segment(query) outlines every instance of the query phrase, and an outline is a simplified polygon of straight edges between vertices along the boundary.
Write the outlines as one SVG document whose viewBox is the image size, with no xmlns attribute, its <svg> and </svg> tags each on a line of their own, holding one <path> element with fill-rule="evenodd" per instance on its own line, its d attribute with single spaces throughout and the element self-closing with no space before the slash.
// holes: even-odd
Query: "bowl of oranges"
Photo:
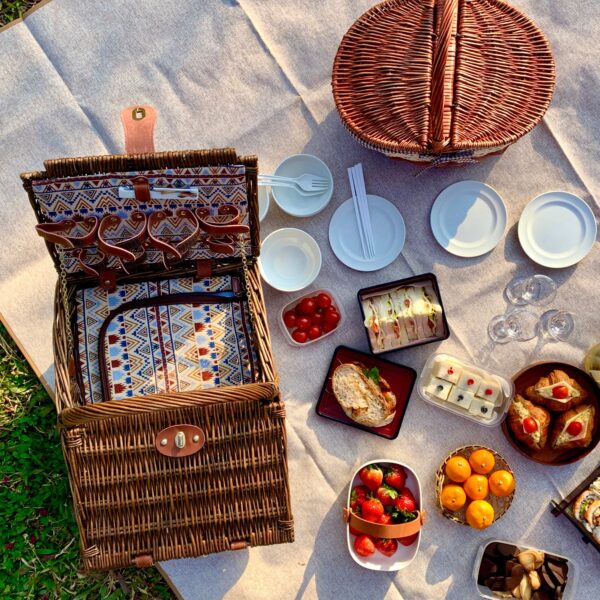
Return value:
<svg viewBox="0 0 600 600">
<path fill-rule="evenodd" d="M 514 495 L 515 485 L 514 475 L 505 459 L 494 450 L 479 446 L 466 446 L 453 451 L 438 469 L 436 477 L 436 494 L 441 512 L 450 520 L 467 525 L 475 529 L 485 529 L 502 516 L 509 508 Z"/>
</svg>

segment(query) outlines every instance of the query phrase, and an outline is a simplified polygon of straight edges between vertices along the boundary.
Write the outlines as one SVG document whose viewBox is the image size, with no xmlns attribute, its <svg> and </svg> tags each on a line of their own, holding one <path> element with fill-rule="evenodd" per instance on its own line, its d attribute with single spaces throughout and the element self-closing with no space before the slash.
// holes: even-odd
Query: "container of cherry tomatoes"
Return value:
<svg viewBox="0 0 600 600">
<path fill-rule="evenodd" d="M 421 485 L 416 473 L 406 464 L 381 458 L 364 464 L 355 473 L 349 486 L 347 506 L 344 510 L 344 519 L 347 523 L 347 543 L 349 552 L 355 562 L 368 569 L 379 571 L 396 571 L 406 568 L 414 560 L 419 548 L 422 528 L 425 521 L 425 513 L 421 508 L 422 504 Z"/>
<path fill-rule="evenodd" d="M 331 334 L 338 329 L 345 317 L 338 299 L 334 293 L 325 289 L 318 289 L 307 292 L 293 300 L 284 306 L 280 314 L 280 324 L 287 341 L 294 346 L 305 346 Z"/>
</svg>

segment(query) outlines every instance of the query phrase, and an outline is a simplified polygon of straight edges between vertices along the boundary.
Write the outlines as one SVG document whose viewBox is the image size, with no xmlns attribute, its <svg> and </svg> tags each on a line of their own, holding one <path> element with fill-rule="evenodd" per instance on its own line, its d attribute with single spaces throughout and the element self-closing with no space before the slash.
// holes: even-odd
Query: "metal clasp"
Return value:
<svg viewBox="0 0 600 600">
<path fill-rule="evenodd" d="M 142 107 L 137 107 L 132 110 L 132 116 L 133 120 L 142 120 L 145 118 L 146 114 L 146 110 Z"/>
<path fill-rule="evenodd" d="M 177 448 L 181 449 L 185 447 L 186 441 L 185 433 L 182 431 L 178 431 L 175 437 L 175 444 Z"/>
</svg>

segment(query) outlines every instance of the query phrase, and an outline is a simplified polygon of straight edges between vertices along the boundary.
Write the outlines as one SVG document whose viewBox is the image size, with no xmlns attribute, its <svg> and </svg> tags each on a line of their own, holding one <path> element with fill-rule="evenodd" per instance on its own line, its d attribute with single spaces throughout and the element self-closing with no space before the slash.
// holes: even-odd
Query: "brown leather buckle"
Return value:
<svg viewBox="0 0 600 600">
<path fill-rule="evenodd" d="M 206 219 L 210 216 L 210 211 L 206 208 L 198 208 L 194 211 L 198 219 L 200 228 L 207 233 L 217 237 L 229 234 L 247 234 L 250 230 L 247 225 L 240 224 L 240 212 L 237 207 L 230 205 L 221 205 L 217 211 L 217 217 L 229 217 L 224 219 L 222 218 L 211 222 Z"/>
<path fill-rule="evenodd" d="M 65 219 L 61 221 L 52 223 L 43 223 L 36 225 L 36 232 L 47 241 L 51 243 L 71 248 L 90 246 L 95 242 L 100 220 L 95 216 L 88 216 L 86 217 L 77 217 Z M 74 229 L 81 235 L 69 235 Z M 82 229 L 83 233 L 79 233 Z"/>
<path fill-rule="evenodd" d="M 147 236 L 147 216 L 141 211 L 133 211 L 128 219 L 124 219 L 117 215 L 106 215 L 102 218 L 98 230 L 98 247 L 106 254 L 110 256 L 114 256 L 118 258 L 124 271 L 128 273 L 128 268 L 125 263 L 138 263 L 145 256 L 145 247 L 143 243 Z M 121 232 L 121 236 L 127 233 L 128 237 L 115 241 L 106 236 L 109 232 L 118 233 L 120 229 L 125 229 L 125 232 Z M 132 251 L 136 250 L 137 254 Z"/>
<path fill-rule="evenodd" d="M 162 454 L 169 457 L 181 457 L 188 456 L 197 452 L 203 447 L 206 441 L 205 435 L 201 428 L 197 426 L 188 424 L 172 425 L 162 430 L 156 435 L 155 442 L 156 449 Z"/>
</svg>

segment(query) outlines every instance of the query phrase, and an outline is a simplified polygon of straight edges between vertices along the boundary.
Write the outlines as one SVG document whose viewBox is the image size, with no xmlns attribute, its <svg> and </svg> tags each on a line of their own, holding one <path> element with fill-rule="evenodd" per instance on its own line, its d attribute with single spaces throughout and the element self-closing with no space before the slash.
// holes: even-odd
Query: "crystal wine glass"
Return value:
<svg viewBox="0 0 600 600">
<path fill-rule="evenodd" d="M 557 287 L 554 281 L 546 275 L 537 274 L 529 277 L 518 277 L 511 280 L 505 289 L 505 293 L 508 300 L 513 304 L 520 306 L 527 305 L 542 306 L 552 302 L 556 295 L 556 291 Z"/>
<path fill-rule="evenodd" d="M 488 326 L 488 333 L 491 339 L 497 343 L 507 343 L 511 341 L 526 341 L 532 339 L 536 336 L 538 323 L 538 317 L 528 309 L 521 308 L 504 315 L 498 315 L 492 318 Z"/>
<path fill-rule="evenodd" d="M 574 314 L 567 311 L 553 309 L 545 312 L 541 317 L 539 323 L 539 330 L 543 336 L 548 337 L 555 341 L 565 341 L 571 336 L 575 328 Z"/>
</svg>

